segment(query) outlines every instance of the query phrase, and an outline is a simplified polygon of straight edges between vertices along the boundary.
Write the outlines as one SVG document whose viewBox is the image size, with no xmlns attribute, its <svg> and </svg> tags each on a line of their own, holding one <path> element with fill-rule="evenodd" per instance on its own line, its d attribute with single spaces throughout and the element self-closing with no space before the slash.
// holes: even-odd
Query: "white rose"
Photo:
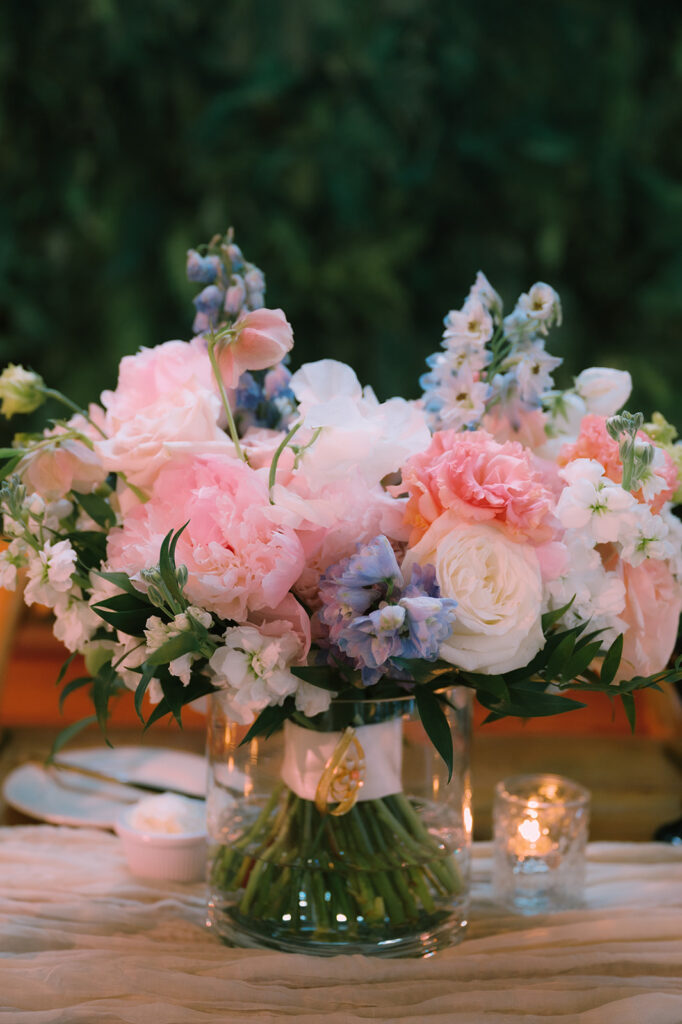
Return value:
<svg viewBox="0 0 682 1024">
<path fill-rule="evenodd" d="M 632 379 L 628 372 L 611 368 L 597 367 L 592 367 L 582 371 L 575 380 L 575 389 L 578 395 L 585 401 L 588 413 L 607 417 L 613 415 L 624 406 L 630 395 L 632 387 Z"/>
<path fill-rule="evenodd" d="M 466 670 L 490 674 L 501 673 L 525 666 L 545 644 L 541 625 L 542 589 L 539 563 L 535 550 L 529 546 L 515 543 L 496 527 L 486 524 L 463 524 L 452 511 L 440 515 L 417 545 L 408 551 L 403 567 L 408 572 L 413 563 L 434 565 L 442 596 L 458 601 L 452 634 L 441 646 L 440 655 L 444 660 Z"/>
</svg>

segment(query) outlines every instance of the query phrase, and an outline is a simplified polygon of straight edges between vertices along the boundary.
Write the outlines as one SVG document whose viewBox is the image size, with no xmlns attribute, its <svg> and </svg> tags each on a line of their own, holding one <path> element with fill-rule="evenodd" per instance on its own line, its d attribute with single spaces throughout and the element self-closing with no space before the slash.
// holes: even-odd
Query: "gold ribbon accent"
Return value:
<svg viewBox="0 0 682 1024">
<path fill-rule="evenodd" d="M 344 815 L 354 806 L 365 777 L 365 757 L 363 748 L 355 734 L 355 729 L 349 725 L 341 736 L 332 755 L 326 764 L 316 789 L 315 804 L 318 811 L 323 814 L 328 812 L 336 816 Z M 334 809 L 330 810 L 328 804 L 330 797 L 332 801 L 340 801 Z"/>
</svg>

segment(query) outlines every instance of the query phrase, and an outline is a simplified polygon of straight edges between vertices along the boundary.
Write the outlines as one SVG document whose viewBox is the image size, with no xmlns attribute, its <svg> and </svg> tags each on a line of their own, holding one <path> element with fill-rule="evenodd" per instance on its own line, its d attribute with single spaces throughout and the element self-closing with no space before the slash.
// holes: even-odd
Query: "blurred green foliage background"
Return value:
<svg viewBox="0 0 682 1024">
<path fill-rule="evenodd" d="M 484 269 L 511 308 L 519 292 L 538 279 L 554 284 L 564 299 L 564 327 L 550 338 L 549 349 L 565 358 L 559 384 L 592 363 L 629 368 L 638 383 L 630 405 L 682 420 L 682 14 L 679 2 L 598 4 L 588 0 L 512 3 L 505 0 L 229 0 L 221 5 L 197 0 L 75 0 L 65 3 L 7 0 L 0 7 L 0 179 L 0 359 L 28 364 L 82 403 L 115 383 L 117 361 L 127 351 L 191 333 L 193 287 L 184 280 L 185 250 L 233 224 L 244 253 L 267 272 L 269 305 L 284 307 L 296 331 L 295 363 L 325 356 L 347 359 L 382 398 L 395 393 L 416 396 L 425 356 L 439 347 L 442 315 L 461 303 L 478 268 Z"/>
</svg>

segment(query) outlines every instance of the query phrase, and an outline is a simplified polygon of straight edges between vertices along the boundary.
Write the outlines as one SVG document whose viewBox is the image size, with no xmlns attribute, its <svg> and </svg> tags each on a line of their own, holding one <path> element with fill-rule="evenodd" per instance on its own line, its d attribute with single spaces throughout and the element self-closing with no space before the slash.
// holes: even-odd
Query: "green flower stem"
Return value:
<svg viewBox="0 0 682 1024">
<path fill-rule="evenodd" d="M 283 928 L 290 934 L 307 932 L 323 941 L 335 936 L 342 940 L 377 931 L 390 935 L 392 929 L 422 923 L 428 928 L 428 918 L 439 914 L 437 899 L 448 899 L 462 887 L 452 858 L 423 824 L 415 808 L 403 794 L 358 803 L 346 814 L 338 817 L 318 812 L 313 802 L 298 797 L 279 783 L 249 829 L 230 847 L 219 848 L 214 861 L 211 880 L 221 891 L 236 893 L 235 912 L 270 930 Z"/>
<path fill-rule="evenodd" d="M 104 432 L 90 417 L 86 411 L 82 409 L 76 404 L 60 392 L 52 388 L 42 387 L 42 392 L 48 397 L 55 399 L 60 402 L 72 411 L 82 416 L 105 440 L 107 436 Z"/>
<path fill-rule="evenodd" d="M 216 336 L 212 336 L 208 343 L 208 354 L 211 365 L 227 420 L 229 432 L 236 449 L 239 458 L 248 464 L 247 458 L 240 444 L 237 430 L 220 371 L 215 351 L 216 344 L 218 340 Z"/>
</svg>

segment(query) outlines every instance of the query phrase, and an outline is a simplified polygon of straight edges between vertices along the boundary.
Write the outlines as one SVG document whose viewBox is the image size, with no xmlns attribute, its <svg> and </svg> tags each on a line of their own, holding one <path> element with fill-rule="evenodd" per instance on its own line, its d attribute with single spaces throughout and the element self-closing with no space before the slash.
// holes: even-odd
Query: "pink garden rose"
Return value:
<svg viewBox="0 0 682 1024">
<path fill-rule="evenodd" d="M 108 563 L 113 570 L 122 570 L 139 580 L 140 570 L 157 565 L 161 541 L 167 533 L 189 522 L 177 545 L 176 562 L 187 566 L 189 577 L 184 591 L 192 603 L 241 623 L 246 622 L 251 612 L 269 609 L 275 619 L 291 619 L 297 616 L 279 611 L 304 566 L 303 547 L 292 528 L 272 522 L 266 479 L 238 460 L 216 455 L 174 461 L 159 472 L 151 500 L 137 506 L 126 516 L 122 528 L 111 531 L 108 543 Z"/>
<path fill-rule="evenodd" d="M 664 670 L 674 650 L 682 604 L 682 588 L 672 575 L 666 564 L 649 558 L 635 568 L 621 561 L 616 568 L 626 587 L 626 605 L 619 617 L 629 626 L 624 635 L 623 657 L 618 677 L 627 679 L 637 674 L 646 676 Z"/>
<path fill-rule="evenodd" d="M 561 467 L 577 459 L 584 458 L 596 460 L 603 466 L 607 477 L 617 483 L 622 482 L 622 467 L 618 444 L 606 431 L 606 417 L 596 415 L 588 415 L 583 418 L 579 436 L 574 443 L 564 445 L 561 449 L 557 461 Z M 654 446 L 664 453 L 664 463 L 656 473 L 665 479 L 667 487 L 656 495 L 650 504 L 653 513 L 658 513 L 666 502 L 671 500 L 677 486 L 678 479 L 677 470 L 671 456 L 659 446 Z M 637 436 L 644 441 L 652 443 L 650 438 L 643 431 L 639 431 Z M 641 502 L 645 500 L 640 490 L 633 495 Z"/>
<path fill-rule="evenodd" d="M 416 544 L 434 521 L 446 511 L 453 511 L 461 522 L 495 522 L 514 538 L 527 539 L 536 545 L 554 539 L 557 527 L 554 517 L 555 498 L 534 463 L 532 454 L 516 442 L 497 443 L 486 431 L 469 432 L 442 431 L 436 433 L 427 449 L 408 460 L 403 469 L 403 488 L 408 488 L 409 496 L 406 514 L 407 522 L 413 526 L 410 545 Z"/>
<path fill-rule="evenodd" d="M 242 373 L 247 371 L 267 369 L 280 362 L 284 356 L 293 347 L 293 333 L 284 313 L 281 309 L 262 308 L 242 314 L 234 325 L 234 335 L 220 345 L 218 359 L 221 375 L 226 387 L 235 388 Z"/>
</svg>

